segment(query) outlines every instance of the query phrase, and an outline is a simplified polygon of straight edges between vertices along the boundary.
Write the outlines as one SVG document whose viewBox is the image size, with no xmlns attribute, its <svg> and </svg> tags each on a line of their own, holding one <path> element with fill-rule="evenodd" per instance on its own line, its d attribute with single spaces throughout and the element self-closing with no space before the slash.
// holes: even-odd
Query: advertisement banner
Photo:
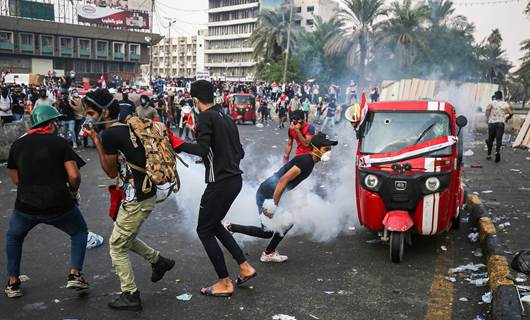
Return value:
<svg viewBox="0 0 530 320">
<path fill-rule="evenodd" d="M 86 0 L 85 2 L 88 4 L 92 4 L 96 6 L 103 7 L 119 8 L 126 10 L 130 10 L 149 11 L 151 6 L 151 1 L 141 0 Z"/>
<path fill-rule="evenodd" d="M 210 72 L 208 70 L 204 70 L 200 71 L 198 70 L 196 73 L 196 80 L 206 80 L 210 81 Z"/>
<path fill-rule="evenodd" d="M 149 29 L 149 14 L 146 12 L 129 11 L 117 8 L 103 7 L 99 7 L 92 5 L 77 4 L 78 22 L 84 22 L 92 24 L 109 26 L 120 27 L 126 29 Z"/>
</svg>

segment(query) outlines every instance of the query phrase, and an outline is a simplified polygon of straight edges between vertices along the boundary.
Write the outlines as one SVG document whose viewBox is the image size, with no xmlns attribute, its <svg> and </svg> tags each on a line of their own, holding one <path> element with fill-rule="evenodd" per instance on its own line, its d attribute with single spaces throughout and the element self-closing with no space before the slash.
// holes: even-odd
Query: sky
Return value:
<svg viewBox="0 0 530 320">
<path fill-rule="evenodd" d="M 530 39 L 530 17 L 524 15 L 523 13 L 527 0 L 454 0 L 457 14 L 465 15 L 476 26 L 475 39 L 479 43 L 490 34 L 493 29 L 499 28 L 504 40 L 503 45 L 507 53 L 508 59 L 516 66 L 520 64 L 519 59 L 522 55 L 519 44 L 526 39 Z M 157 6 L 155 17 L 154 30 L 166 36 L 168 35 L 168 17 L 176 20 L 171 29 L 171 36 L 178 35 L 195 35 L 197 30 L 207 28 L 207 16 L 208 0 L 156 0 Z M 387 4 L 392 1 L 386 0 Z"/>
</svg>

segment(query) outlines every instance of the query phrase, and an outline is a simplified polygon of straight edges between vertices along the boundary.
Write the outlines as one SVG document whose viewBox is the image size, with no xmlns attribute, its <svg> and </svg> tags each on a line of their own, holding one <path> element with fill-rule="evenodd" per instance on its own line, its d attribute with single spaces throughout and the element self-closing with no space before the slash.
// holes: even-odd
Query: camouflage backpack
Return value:
<svg viewBox="0 0 530 320">
<path fill-rule="evenodd" d="M 129 128 L 130 138 L 134 147 L 138 149 L 138 145 L 138 137 L 145 150 L 146 162 L 145 168 L 140 167 L 132 163 L 126 162 L 131 168 L 146 174 L 145 178 L 142 184 L 142 191 L 145 193 L 151 192 L 153 186 L 158 186 L 166 184 L 170 184 L 170 188 L 168 188 L 168 197 L 171 192 L 177 192 L 180 187 L 180 182 L 176 165 L 176 159 L 178 159 L 186 166 L 187 166 L 176 154 L 172 148 L 168 139 L 165 124 L 158 122 L 154 122 L 148 119 L 142 119 L 136 116 L 128 117 L 126 122 Z"/>
</svg>

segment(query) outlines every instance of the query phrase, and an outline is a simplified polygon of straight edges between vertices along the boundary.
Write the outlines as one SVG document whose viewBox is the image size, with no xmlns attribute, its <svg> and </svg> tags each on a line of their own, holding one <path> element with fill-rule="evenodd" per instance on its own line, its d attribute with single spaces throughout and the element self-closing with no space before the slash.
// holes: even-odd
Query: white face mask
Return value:
<svg viewBox="0 0 530 320">
<path fill-rule="evenodd" d="M 326 151 L 328 152 L 323 153 L 320 158 L 320 159 L 322 162 L 326 162 L 330 161 L 331 157 L 331 151 Z"/>
</svg>

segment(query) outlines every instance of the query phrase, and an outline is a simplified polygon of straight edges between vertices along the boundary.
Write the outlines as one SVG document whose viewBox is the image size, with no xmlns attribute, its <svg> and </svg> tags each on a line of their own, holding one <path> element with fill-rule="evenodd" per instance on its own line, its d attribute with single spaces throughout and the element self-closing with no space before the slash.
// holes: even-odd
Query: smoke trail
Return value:
<svg viewBox="0 0 530 320">
<path fill-rule="evenodd" d="M 295 226 L 288 234 L 304 234 L 317 241 L 327 241 L 333 239 L 350 226 L 357 224 L 355 205 L 354 156 L 355 141 L 353 130 L 349 124 L 345 123 L 337 129 L 339 144 L 332 150 L 332 159 L 327 163 L 317 163 L 311 176 L 294 189 L 284 194 L 280 203 L 280 207 L 290 212 Z M 241 163 L 245 173 L 243 177 L 243 189 L 229 211 L 226 220 L 238 224 L 259 226 L 260 222 L 255 201 L 255 194 L 259 184 L 281 167 L 282 147 L 274 149 L 263 148 L 263 145 L 250 144 L 245 147 L 246 157 Z M 204 166 L 192 163 L 188 169 L 179 169 L 182 183 L 182 188 L 175 198 L 181 216 L 180 230 L 194 236 L 201 195 L 204 190 Z M 256 239 L 242 235 L 240 239 L 244 241 Z M 187 162 L 192 162 L 190 157 Z M 267 165 L 261 165 L 264 161 Z"/>
</svg>

